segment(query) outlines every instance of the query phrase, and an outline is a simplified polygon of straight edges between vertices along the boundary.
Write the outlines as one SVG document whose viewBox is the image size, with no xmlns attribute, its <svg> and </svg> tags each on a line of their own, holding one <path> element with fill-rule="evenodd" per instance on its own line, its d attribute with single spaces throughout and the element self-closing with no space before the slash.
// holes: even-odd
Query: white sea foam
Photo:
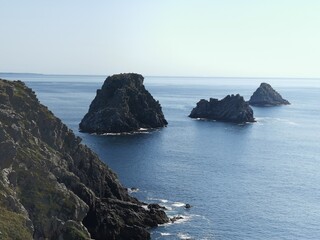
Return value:
<svg viewBox="0 0 320 240">
<path fill-rule="evenodd" d="M 115 133 L 105 133 L 101 134 L 93 133 L 90 135 L 95 135 L 110 136 L 114 136 L 129 135 L 144 134 L 148 134 L 155 130 L 150 128 L 150 129 L 145 128 L 141 128 L 139 129 L 138 130 L 138 131 L 127 132 Z"/>
<path fill-rule="evenodd" d="M 187 222 L 191 220 L 192 216 L 193 215 L 182 215 L 178 214 L 180 215 L 168 215 L 169 219 L 176 217 L 181 217 L 181 219 L 178 219 L 171 223 L 175 224 L 179 224 Z"/>
<path fill-rule="evenodd" d="M 183 207 L 187 204 L 180 202 L 175 202 L 171 205 L 174 207 Z"/>
<path fill-rule="evenodd" d="M 173 234 L 169 233 L 160 233 L 162 237 L 163 236 L 171 236 Z"/>
<path fill-rule="evenodd" d="M 125 135 L 128 133 L 105 133 L 100 135 L 107 136 L 116 136 L 121 135 Z M 97 134 L 96 133 L 96 135 L 97 135 Z"/>
<path fill-rule="evenodd" d="M 146 210 L 150 210 L 148 208 L 148 205 L 142 205 L 140 206 Z"/>
<path fill-rule="evenodd" d="M 200 121 L 206 121 L 215 122 L 217 121 L 213 119 L 201 118 L 193 118 L 193 120 Z"/>
<path fill-rule="evenodd" d="M 190 215 L 186 216 L 188 215 L 178 215 L 182 217 L 182 219 L 179 219 L 174 222 L 176 223 L 180 224 L 178 223 L 183 223 L 187 222 L 191 220 L 192 216 Z"/>
<path fill-rule="evenodd" d="M 139 188 L 128 188 L 128 193 L 131 194 L 129 193 L 134 193 L 139 191 Z"/>
<path fill-rule="evenodd" d="M 164 203 L 168 203 L 169 201 L 165 199 L 155 198 L 146 198 L 151 201 L 156 201 Z"/>
<path fill-rule="evenodd" d="M 173 208 L 169 206 L 164 204 L 163 206 L 165 207 L 167 211 L 172 211 L 173 209 Z"/>
<path fill-rule="evenodd" d="M 177 236 L 182 240 L 191 240 L 192 239 L 190 235 L 186 233 L 178 233 Z"/>
</svg>

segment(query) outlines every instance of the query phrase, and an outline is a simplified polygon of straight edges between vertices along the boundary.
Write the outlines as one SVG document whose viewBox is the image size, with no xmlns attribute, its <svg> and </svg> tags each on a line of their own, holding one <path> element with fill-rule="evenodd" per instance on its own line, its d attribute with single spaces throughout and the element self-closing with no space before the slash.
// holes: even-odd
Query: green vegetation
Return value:
<svg viewBox="0 0 320 240">
<path fill-rule="evenodd" d="M 21 169 L 16 173 L 19 177 L 18 181 L 20 186 L 18 192 L 22 204 L 28 209 L 32 209 L 33 214 L 36 219 L 32 219 L 36 222 L 41 223 L 45 219 L 51 218 L 52 215 L 56 215 L 57 213 L 62 212 L 66 214 L 66 216 L 74 211 L 75 204 L 71 198 L 62 191 L 58 190 L 55 182 L 49 180 L 47 175 L 40 170 L 33 169 L 32 174 L 31 172 Z"/>
<path fill-rule="evenodd" d="M 0 206 L 0 239 L 3 240 L 7 239 L 18 240 L 23 239 L 25 240 L 32 239 L 32 233 L 30 233 L 26 225 L 26 221 L 24 217 L 20 214 L 10 211 L 9 211 L 5 208 Z"/>
<path fill-rule="evenodd" d="M 79 240 L 84 240 L 88 239 L 88 238 L 85 233 L 84 233 L 80 230 L 75 227 L 76 226 L 70 226 L 72 227 L 68 227 L 66 231 L 63 235 L 63 238 L 66 240 L 72 240 L 76 239 Z"/>
</svg>

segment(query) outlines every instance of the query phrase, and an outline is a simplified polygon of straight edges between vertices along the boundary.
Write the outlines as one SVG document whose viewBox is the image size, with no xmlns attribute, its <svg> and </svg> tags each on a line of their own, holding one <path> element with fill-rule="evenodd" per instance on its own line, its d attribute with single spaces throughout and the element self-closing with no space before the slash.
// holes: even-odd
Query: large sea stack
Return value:
<svg viewBox="0 0 320 240">
<path fill-rule="evenodd" d="M 249 101 L 249 104 L 253 106 L 269 106 L 286 105 L 290 104 L 288 100 L 283 99 L 281 95 L 276 91 L 270 85 L 266 83 L 261 83 L 261 84 L 251 97 Z"/>
<path fill-rule="evenodd" d="M 208 101 L 204 99 L 200 100 L 197 105 L 192 111 L 189 117 L 194 118 L 200 118 L 209 119 L 228 122 L 239 123 L 254 122 L 253 111 L 246 101 L 238 94 L 236 95 L 227 95 L 224 99 L 220 100 L 212 98 Z"/>
<path fill-rule="evenodd" d="M 98 239 L 149 239 L 150 235 L 146 229 L 168 221 L 166 214 L 160 209 L 143 207 L 141 202 L 129 195 L 127 191 L 119 182 L 116 175 L 87 147 L 81 144 L 81 140 L 44 106 L 40 104 L 32 90 L 28 88 L 20 81 L 12 81 L 0 80 L 0 239 L 76 239 L 80 240 L 93 238 Z"/>
<path fill-rule="evenodd" d="M 145 88 L 143 84 L 144 79 L 142 75 L 138 74 L 131 73 L 127 74 L 119 74 L 107 77 L 101 89 L 97 90 L 96 96 L 91 104 L 88 112 L 84 117 L 79 125 L 80 130 L 84 132 L 103 134 L 104 133 L 119 133 L 136 131 L 142 128 L 157 128 L 166 126 L 167 122 L 165 119 L 160 105 Z"/>
</svg>

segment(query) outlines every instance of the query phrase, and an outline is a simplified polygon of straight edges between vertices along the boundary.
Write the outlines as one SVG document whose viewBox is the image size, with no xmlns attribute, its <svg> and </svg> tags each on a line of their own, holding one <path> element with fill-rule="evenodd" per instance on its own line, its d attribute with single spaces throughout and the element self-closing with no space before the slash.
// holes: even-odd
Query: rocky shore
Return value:
<svg viewBox="0 0 320 240">
<path fill-rule="evenodd" d="M 144 208 L 141 202 L 129 195 L 127 190 L 120 184 L 116 175 L 87 147 L 81 144 L 81 139 L 70 130 L 44 106 L 37 99 L 33 91 L 20 81 L 12 81 L 0 80 L 0 239 L 123 239 L 149 239 L 150 235 L 147 229 L 169 221 L 164 211 L 160 208 L 152 206 Z M 107 103 L 112 93 L 108 86 L 97 92 L 99 96 L 107 96 Z M 142 84 L 141 77 L 134 75 L 132 85 Z M 95 109 L 103 99 L 99 98 L 91 105 Z M 107 84 L 120 84 L 121 81 L 106 80 Z M 114 101 L 122 96 L 121 89 L 119 93 L 114 93 Z M 165 120 L 159 116 L 158 125 L 164 124 Z M 161 109 L 157 101 L 151 108 Z M 142 102 L 143 97 L 139 95 L 135 97 Z"/>
<path fill-rule="evenodd" d="M 191 118 L 201 118 L 229 122 L 239 123 L 254 122 L 253 111 L 246 101 L 238 94 L 236 95 L 227 95 L 224 99 L 220 100 L 212 98 L 208 101 L 204 99 L 200 100 L 197 105 L 192 111 L 189 116 Z"/>
<path fill-rule="evenodd" d="M 166 126 L 168 124 L 164 116 L 160 105 L 145 88 L 143 84 L 144 78 L 139 74 L 130 73 L 126 74 L 119 74 L 107 77 L 101 89 L 97 90 L 96 96 L 91 104 L 88 112 L 84 117 L 79 125 L 79 129 L 84 132 L 101 134 L 106 133 L 125 133 L 147 128 L 158 128 Z"/>
<path fill-rule="evenodd" d="M 281 95 L 270 86 L 272 85 L 265 83 L 261 83 L 261 84 L 251 97 L 248 103 L 253 106 L 261 106 L 259 107 L 268 106 L 288 105 L 290 104 L 288 100 L 283 99 Z"/>
</svg>

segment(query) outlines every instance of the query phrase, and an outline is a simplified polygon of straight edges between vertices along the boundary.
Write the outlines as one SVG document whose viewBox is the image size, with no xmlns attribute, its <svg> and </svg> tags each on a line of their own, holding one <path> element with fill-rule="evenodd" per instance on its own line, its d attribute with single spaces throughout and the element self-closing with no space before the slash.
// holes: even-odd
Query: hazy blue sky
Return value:
<svg viewBox="0 0 320 240">
<path fill-rule="evenodd" d="M 78 74 L 110 74 L 122 72 L 137 72 L 147 75 L 214 76 L 259 76 L 320 77 L 320 0 L 141 0 L 54 0 L 0 0 L 0 72 L 24 72 Z"/>
</svg>

